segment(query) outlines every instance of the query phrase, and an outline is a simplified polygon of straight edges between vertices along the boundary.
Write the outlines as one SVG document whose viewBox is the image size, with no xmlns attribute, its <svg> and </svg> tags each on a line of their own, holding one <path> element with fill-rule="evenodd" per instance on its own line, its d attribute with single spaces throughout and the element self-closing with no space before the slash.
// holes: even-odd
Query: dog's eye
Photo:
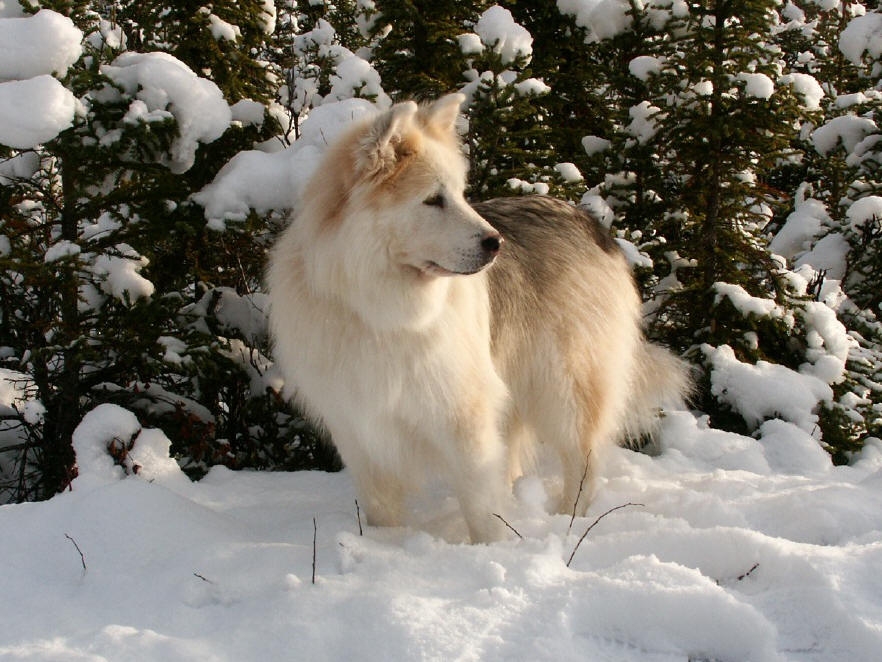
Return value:
<svg viewBox="0 0 882 662">
<path fill-rule="evenodd" d="M 422 204 L 435 207 L 444 208 L 445 204 L 445 200 L 442 194 L 438 193 L 424 200 Z"/>
</svg>

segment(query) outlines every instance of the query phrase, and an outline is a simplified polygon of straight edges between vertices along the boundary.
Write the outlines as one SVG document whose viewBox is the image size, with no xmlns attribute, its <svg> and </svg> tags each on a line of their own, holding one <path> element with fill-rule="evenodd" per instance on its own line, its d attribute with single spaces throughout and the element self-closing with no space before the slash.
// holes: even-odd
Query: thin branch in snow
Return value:
<svg viewBox="0 0 882 662">
<path fill-rule="evenodd" d="M 617 510 L 632 506 L 644 507 L 645 504 L 635 503 L 630 502 L 612 508 L 602 514 L 590 525 L 589 525 L 576 544 L 566 564 L 569 568 L 576 552 L 585 538 L 586 538 L 589 532 L 606 516 Z"/>
<path fill-rule="evenodd" d="M 518 538 L 523 539 L 523 536 L 507 521 L 499 514 L 493 512 L 493 515 L 501 521 L 507 527 L 516 534 Z"/>
<path fill-rule="evenodd" d="M 315 585 L 316 581 L 316 558 L 317 536 L 317 528 L 316 519 L 317 518 L 313 517 L 313 525 L 314 531 L 313 542 L 312 569 L 312 584 Z"/>
<path fill-rule="evenodd" d="M 214 582 L 208 579 L 202 575 L 196 572 L 193 572 L 193 575 L 198 578 L 205 582 L 210 584 L 214 584 Z"/>
<path fill-rule="evenodd" d="M 79 554 L 84 574 L 87 570 L 87 568 L 83 552 L 74 538 L 69 535 L 70 534 L 64 533 L 65 537 L 70 540 L 76 549 Z"/>
<path fill-rule="evenodd" d="M 742 581 L 755 571 L 759 567 L 759 563 L 757 562 L 748 570 L 744 573 L 737 577 L 736 578 L 737 581 Z"/>
<path fill-rule="evenodd" d="M 756 562 L 746 571 L 732 580 L 714 580 L 717 586 L 723 585 L 724 583 L 728 584 L 732 581 L 742 581 L 752 574 L 759 566 L 759 562 Z"/>
<path fill-rule="evenodd" d="M 586 458 L 586 462 L 584 471 L 580 481 L 578 491 L 573 504 L 571 519 L 569 523 L 567 534 L 571 532 L 576 516 L 578 503 L 582 494 L 585 481 L 590 467 L 591 449 L 589 449 Z"/>
<path fill-rule="evenodd" d="M 363 529 L 362 524 L 359 504 L 357 499 L 355 499 L 355 503 L 359 534 L 361 536 L 363 536 Z"/>
</svg>

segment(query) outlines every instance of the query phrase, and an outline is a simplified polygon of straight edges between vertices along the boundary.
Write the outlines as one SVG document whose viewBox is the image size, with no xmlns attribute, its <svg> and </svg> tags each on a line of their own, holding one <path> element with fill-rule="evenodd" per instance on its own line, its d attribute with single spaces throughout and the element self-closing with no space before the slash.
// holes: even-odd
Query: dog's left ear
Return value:
<svg viewBox="0 0 882 662">
<path fill-rule="evenodd" d="M 359 173 L 368 177 L 381 177 L 392 171 L 400 160 L 413 152 L 413 146 L 408 143 L 408 136 L 410 124 L 417 113 L 417 105 L 411 101 L 397 104 L 377 117 L 367 131 L 359 146 L 359 155 L 357 163 Z"/>
<path fill-rule="evenodd" d="M 441 135 L 455 134 L 455 125 L 462 105 L 466 98 L 463 93 L 453 93 L 442 97 L 430 105 L 421 108 L 418 117 L 424 125 Z"/>
</svg>

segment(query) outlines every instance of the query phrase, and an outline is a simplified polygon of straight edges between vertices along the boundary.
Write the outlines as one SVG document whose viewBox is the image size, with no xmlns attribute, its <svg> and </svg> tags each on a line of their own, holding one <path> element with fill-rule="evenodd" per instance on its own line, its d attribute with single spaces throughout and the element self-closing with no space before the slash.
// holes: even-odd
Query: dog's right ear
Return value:
<svg viewBox="0 0 882 662">
<path fill-rule="evenodd" d="M 415 149 L 409 134 L 413 133 L 410 129 L 417 112 L 417 105 L 412 100 L 395 105 L 375 119 L 360 143 L 360 150 L 357 160 L 357 167 L 360 175 L 371 179 L 381 177 L 393 171 L 400 161 L 413 153 Z"/>
</svg>

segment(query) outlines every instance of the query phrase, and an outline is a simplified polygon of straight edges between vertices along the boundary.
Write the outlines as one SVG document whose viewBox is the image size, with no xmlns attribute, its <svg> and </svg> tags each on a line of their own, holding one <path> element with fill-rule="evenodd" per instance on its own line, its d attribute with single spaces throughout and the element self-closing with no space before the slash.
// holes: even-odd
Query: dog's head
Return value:
<svg viewBox="0 0 882 662">
<path fill-rule="evenodd" d="M 463 95 L 453 93 L 429 105 L 419 106 L 413 102 L 400 103 L 357 128 L 332 149 L 321 175 L 340 180 L 331 186 L 338 199 L 338 214 L 328 222 L 353 225 L 343 232 L 353 239 L 361 234 L 366 246 L 382 246 L 388 266 L 408 271 L 422 279 L 475 273 L 492 263 L 501 247 L 502 239 L 498 232 L 469 206 L 464 197 L 467 167 L 455 126 Z"/>
</svg>

